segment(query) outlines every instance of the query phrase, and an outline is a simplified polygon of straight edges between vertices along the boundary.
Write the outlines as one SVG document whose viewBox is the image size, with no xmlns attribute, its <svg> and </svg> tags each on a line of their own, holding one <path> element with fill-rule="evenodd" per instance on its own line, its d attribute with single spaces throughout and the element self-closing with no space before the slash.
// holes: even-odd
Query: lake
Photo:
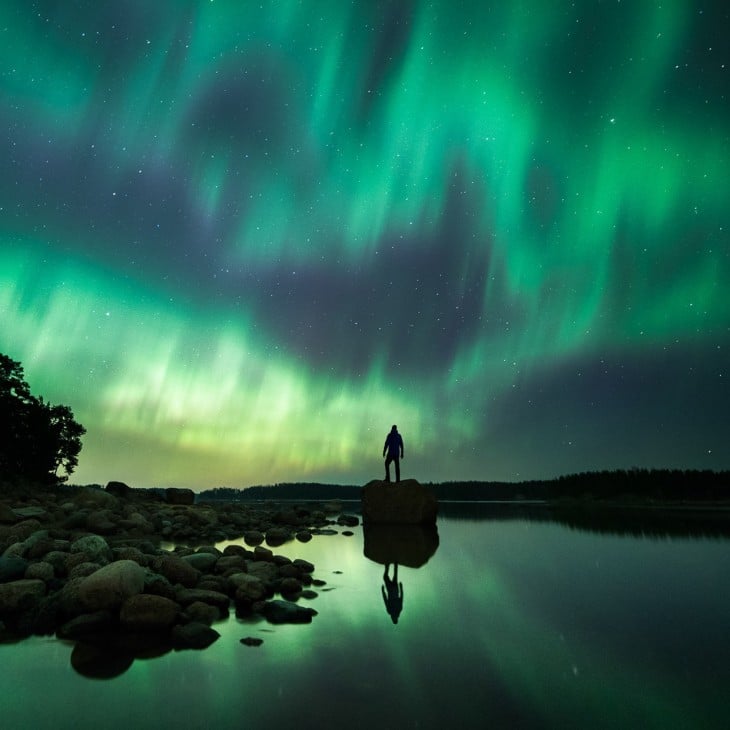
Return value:
<svg viewBox="0 0 730 730">
<path fill-rule="evenodd" d="M 1 683 L 0 714 L 3 728 L 277 728 L 281 727 L 410 728 L 478 727 L 514 728 L 728 728 L 727 690 L 730 685 L 730 540 L 716 530 L 703 531 L 701 519 L 657 521 L 643 527 L 641 519 L 594 522 L 581 527 L 541 518 L 539 508 L 522 512 L 502 506 L 442 506 L 437 535 L 411 535 L 405 545 L 392 536 L 365 537 L 363 527 L 337 528 L 337 535 L 318 535 L 309 543 L 291 542 L 273 551 L 316 564 L 315 577 L 326 581 L 317 598 L 300 601 L 319 611 L 310 625 L 277 625 L 231 618 L 215 625 L 222 637 L 205 651 L 182 651 L 121 663 L 113 679 L 84 677 L 71 667 L 72 644 L 43 636 L 0 646 Z M 389 605 L 398 622 L 386 611 L 384 566 L 364 555 L 379 556 L 400 549 L 404 562 L 427 561 L 419 568 L 399 565 Z M 263 638 L 261 647 L 245 646 L 241 637 Z M 393 581 L 395 567 L 391 565 L 386 579 Z"/>
</svg>

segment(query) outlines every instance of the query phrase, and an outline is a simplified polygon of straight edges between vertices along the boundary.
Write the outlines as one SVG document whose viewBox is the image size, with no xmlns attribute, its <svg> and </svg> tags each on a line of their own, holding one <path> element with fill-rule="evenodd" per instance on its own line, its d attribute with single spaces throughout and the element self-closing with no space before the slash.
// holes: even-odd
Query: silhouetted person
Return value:
<svg viewBox="0 0 730 730">
<path fill-rule="evenodd" d="M 397 426 L 393 425 L 391 430 L 386 437 L 383 450 L 383 456 L 387 456 L 385 460 L 386 481 L 390 483 L 390 462 L 395 461 L 395 470 L 396 482 L 400 482 L 400 471 L 399 460 L 404 458 L 404 449 L 403 440 L 400 434 L 397 430 Z"/>
<path fill-rule="evenodd" d="M 399 583 L 397 574 L 398 564 L 394 563 L 394 574 L 392 580 L 388 574 L 390 563 L 386 564 L 383 578 L 385 585 L 380 587 L 386 609 L 394 624 L 398 623 L 398 618 L 402 610 L 403 604 L 403 588 L 402 583 Z"/>
</svg>

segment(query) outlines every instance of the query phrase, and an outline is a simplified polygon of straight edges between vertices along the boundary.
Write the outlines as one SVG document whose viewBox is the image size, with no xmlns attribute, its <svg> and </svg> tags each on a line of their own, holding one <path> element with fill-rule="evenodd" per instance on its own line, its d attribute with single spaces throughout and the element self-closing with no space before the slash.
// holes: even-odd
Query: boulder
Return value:
<svg viewBox="0 0 730 730">
<path fill-rule="evenodd" d="M 79 615 L 62 625 L 57 631 L 58 638 L 74 640 L 106 631 L 113 625 L 113 617 L 110 611 L 100 611 L 92 613 Z"/>
<path fill-rule="evenodd" d="M 113 554 L 111 549 L 105 539 L 98 535 L 88 535 L 75 540 L 70 547 L 70 553 L 74 554 L 79 553 L 83 553 L 87 561 L 96 563 L 105 564 L 109 562 L 113 559 Z"/>
<path fill-rule="evenodd" d="M 317 611 L 308 607 L 301 606 L 295 603 L 284 600 L 275 600 L 266 602 L 259 608 L 260 612 L 270 623 L 277 624 L 290 624 L 311 623 L 313 616 L 317 615 Z"/>
<path fill-rule="evenodd" d="M 268 591 L 267 587 L 261 579 L 253 575 L 246 573 L 239 573 L 229 576 L 228 580 L 235 589 L 236 599 L 238 603 L 242 600 L 246 600 L 251 602 L 259 600 L 265 597 Z"/>
<path fill-rule="evenodd" d="M 183 560 L 197 570 L 203 572 L 208 572 L 214 568 L 218 560 L 217 556 L 208 552 L 197 552 L 193 554 L 184 556 L 181 559 Z"/>
<path fill-rule="evenodd" d="M 42 526 L 40 521 L 36 519 L 26 519 L 10 527 L 8 534 L 9 542 L 23 542 L 34 533 L 42 529 Z"/>
<path fill-rule="evenodd" d="M 435 495 L 433 491 L 419 484 L 416 480 L 411 479 L 396 483 L 392 483 L 375 480 L 364 486 L 362 492 L 362 515 L 364 523 L 405 524 L 435 524 L 436 520 L 438 507 Z"/>
<path fill-rule="evenodd" d="M 264 538 L 264 534 L 257 530 L 249 530 L 244 533 L 243 538 L 245 543 L 250 546 L 258 546 L 263 542 Z"/>
<path fill-rule="evenodd" d="M 195 498 L 195 494 L 191 489 L 177 488 L 167 488 L 165 491 L 166 500 L 168 504 L 181 505 L 190 505 L 194 504 Z"/>
<path fill-rule="evenodd" d="M 123 626 L 136 630 L 158 630 L 167 629 L 175 623 L 180 607 L 176 602 L 161 596 L 140 593 L 129 598 L 122 604 L 120 611 L 120 621 Z"/>
<path fill-rule="evenodd" d="M 114 560 L 121 560 L 123 559 L 132 560 L 143 567 L 147 566 L 149 562 L 149 558 L 138 548 L 130 546 L 125 546 L 127 547 L 113 548 Z"/>
<path fill-rule="evenodd" d="M 98 509 L 90 512 L 86 517 L 86 527 L 89 531 L 99 535 L 110 535 L 116 531 L 116 525 L 115 521 L 116 517 L 110 509 Z"/>
<path fill-rule="evenodd" d="M 0 584 L 0 616 L 11 616 L 26 611 L 35 607 L 46 592 L 46 585 L 42 580 L 32 579 L 22 579 Z"/>
<path fill-rule="evenodd" d="M 40 561 L 35 563 L 30 564 L 26 570 L 24 577 L 28 579 L 37 579 L 42 580 L 46 583 L 52 580 L 55 576 L 54 566 L 49 563 Z"/>
<path fill-rule="evenodd" d="M 271 583 L 277 580 L 279 576 L 279 572 L 278 568 L 274 563 L 266 561 L 250 561 L 247 563 L 248 573 L 249 574 L 258 578 L 266 584 Z"/>
<path fill-rule="evenodd" d="M 188 621 L 193 621 L 205 624 L 210 625 L 221 618 L 221 614 L 218 608 L 212 605 L 196 601 L 186 607 L 184 614 Z"/>
<path fill-rule="evenodd" d="M 279 587 L 280 592 L 284 595 L 289 595 L 289 596 L 300 593 L 303 587 L 302 582 L 298 578 L 292 577 L 286 577 L 281 580 Z"/>
<path fill-rule="evenodd" d="M 271 527 L 266 533 L 266 541 L 267 545 L 274 547 L 280 546 L 291 539 L 292 535 L 291 531 L 285 527 Z"/>
<path fill-rule="evenodd" d="M 184 588 L 176 591 L 176 599 L 179 604 L 186 606 L 198 601 L 215 606 L 224 612 L 228 610 L 230 602 L 229 596 L 218 591 L 202 589 L 188 589 Z"/>
<path fill-rule="evenodd" d="M 23 577 L 29 564 L 28 561 L 17 555 L 9 554 L 0 557 L 0 583 L 14 580 Z"/>
<path fill-rule="evenodd" d="M 87 561 L 84 561 L 77 564 L 72 567 L 68 568 L 68 579 L 83 578 L 90 576 L 102 567 L 100 564 Z"/>
<path fill-rule="evenodd" d="M 246 570 L 246 558 L 240 555 L 227 555 L 218 559 L 215 567 L 217 573 L 225 574 L 227 571 Z"/>
<path fill-rule="evenodd" d="M 118 481 L 109 481 L 106 486 L 106 491 L 112 494 L 116 497 L 125 499 L 128 498 L 132 490 L 128 485 L 122 482 Z"/>
<path fill-rule="evenodd" d="M 67 580 L 60 591 L 58 592 L 59 606 L 61 613 L 68 618 L 72 618 L 80 615 L 86 613 L 86 609 L 79 596 L 81 585 L 87 578 L 75 578 Z"/>
<path fill-rule="evenodd" d="M 118 500 L 114 495 L 99 488 L 93 487 L 80 487 L 75 496 L 77 504 L 85 507 L 98 508 L 113 508 L 118 504 Z"/>
<path fill-rule="evenodd" d="M 186 587 L 192 588 L 197 584 L 201 574 L 198 570 L 178 556 L 170 555 L 158 556 L 152 560 L 151 567 L 153 570 L 166 578 L 173 584 L 180 584 Z"/>
<path fill-rule="evenodd" d="M 174 600 L 175 598 L 175 589 L 168 579 L 161 575 L 148 570 L 145 575 L 145 582 L 144 593 L 152 594 L 162 596 Z"/>
<path fill-rule="evenodd" d="M 134 562 L 129 560 L 121 560 L 109 564 L 83 579 L 79 587 L 79 597 L 82 603 L 88 611 L 94 611 L 117 608 L 128 598 L 141 592 L 144 587 L 145 573 L 144 569 Z"/>
</svg>

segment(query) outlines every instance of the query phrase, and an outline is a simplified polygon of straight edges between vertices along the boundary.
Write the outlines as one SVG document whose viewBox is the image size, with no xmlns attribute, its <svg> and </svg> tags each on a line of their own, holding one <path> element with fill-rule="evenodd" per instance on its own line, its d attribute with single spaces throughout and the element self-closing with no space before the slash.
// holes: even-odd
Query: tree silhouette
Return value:
<svg viewBox="0 0 730 730">
<path fill-rule="evenodd" d="M 78 464 L 78 455 L 81 449 L 81 436 L 86 432 L 83 426 L 75 421 L 70 407 L 63 405 L 53 405 L 32 394 L 24 378 L 24 372 L 20 363 L 0 352 L 0 478 L 9 481 L 23 480 L 41 483 L 51 483 L 65 481 Z M 64 471 L 66 475 L 58 475 L 59 468 Z"/>
</svg>

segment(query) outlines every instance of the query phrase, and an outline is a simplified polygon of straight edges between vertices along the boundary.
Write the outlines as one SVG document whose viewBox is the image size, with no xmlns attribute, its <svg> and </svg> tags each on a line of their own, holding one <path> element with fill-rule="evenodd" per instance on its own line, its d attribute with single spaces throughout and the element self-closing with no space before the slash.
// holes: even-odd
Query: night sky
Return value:
<svg viewBox="0 0 730 730">
<path fill-rule="evenodd" d="M 120 480 L 136 486 L 241 486 L 287 481 L 364 482 L 381 476 L 384 436 L 396 422 L 406 441 L 402 475 L 428 481 L 471 479 L 518 481 L 586 470 L 640 467 L 730 468 L 730 45 L 727 1 L 654 1 L 266 0 L 2 0 L 0 15 L 0 351 L 21 362 L 32 391 L 71 408 L 88 431 L 73 482 Z"/>
</svg>

